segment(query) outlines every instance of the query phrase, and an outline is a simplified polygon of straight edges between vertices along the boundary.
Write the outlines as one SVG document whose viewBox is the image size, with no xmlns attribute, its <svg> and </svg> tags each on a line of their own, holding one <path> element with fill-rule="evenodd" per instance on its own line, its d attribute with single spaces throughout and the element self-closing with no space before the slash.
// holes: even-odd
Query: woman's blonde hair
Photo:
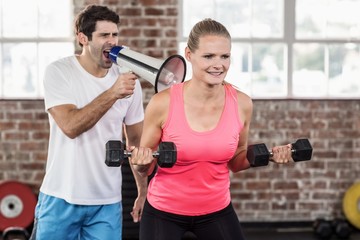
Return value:
<svg viewBox="0 0 360 240">
<path fill-rule="evenodd" d="M 224 25 L 212 19 L 208 18 L 207 18 L 203 20 L 194 25 L 189 35 L 187 45 L 191 52 L 193 52 L 198 49 L 199 45 L 199 38 L 206 35 L 214 35 L 226 37 L 226 38 L 231 39 L 231 37 L 228 31 Z"/>
</svg>

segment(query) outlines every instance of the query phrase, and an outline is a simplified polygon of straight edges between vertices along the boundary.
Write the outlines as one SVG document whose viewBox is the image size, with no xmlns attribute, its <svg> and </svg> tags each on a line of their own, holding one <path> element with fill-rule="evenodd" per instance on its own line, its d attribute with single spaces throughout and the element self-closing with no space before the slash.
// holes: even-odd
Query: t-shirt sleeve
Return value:
<svg viewBox="0 0 360 240">
<path fill-rule="evenodd" d="M 69 104 L 76 104 L 75 99 L 71 90 L 71 84 L 70 80 L 66 75 L 68 71 L 65 69 L 61 69 L 61 65 L 53 63 L 48 65 L 45 71 L 44 76 L 43 82 L 44 86 L 44 94 L 45 110 L 47 111 L 51 108 L 58 105 Z"/>
</svg>

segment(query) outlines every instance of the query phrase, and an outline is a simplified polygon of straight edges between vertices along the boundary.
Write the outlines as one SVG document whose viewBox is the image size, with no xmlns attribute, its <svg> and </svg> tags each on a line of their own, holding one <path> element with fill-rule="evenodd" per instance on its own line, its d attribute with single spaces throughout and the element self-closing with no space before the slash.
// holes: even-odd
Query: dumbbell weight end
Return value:
<svg viewBox="0 0 360 240">
<path fill-rule="evenodd" d="M 293 149 L 292 157 L 295 162 L 302 161 L 306 161 L 311 159 L 313 149 L 308 139 L 299 139 L 294 143 L 292 143 L 292 151 Z"/>
<path fill-rule="evenodd" d="M 162 142 L 159 144 L 159 148 L 158 152 L 154 153 L 158 156 L 155 157 L 158 159 L 157 163 L 159 167 L 164 168 L 170 168 L 174 166 L 176 162 L 177 158 L 177 150 L 176 145 L 172 142 Z"/>
<path fill-rule="evenodd" d="M 264 166 L 268 165 L 269 161 L 269 158 L 271 154 L 264 143 L 260 143 L 262 144 L 249 145 L 247 149 L 247 158 L 249 162 L 251 167 L 257 167 Z"/>
<path fill-rule="evenodd" d="M 111 140 L 106 143 L 106 149 L 105 164 L 110 167 L 118 167 L 122 165 L 126 156 L 125 154 L 124 145 L 121 141 L 115 140 Z"/>
</svg>

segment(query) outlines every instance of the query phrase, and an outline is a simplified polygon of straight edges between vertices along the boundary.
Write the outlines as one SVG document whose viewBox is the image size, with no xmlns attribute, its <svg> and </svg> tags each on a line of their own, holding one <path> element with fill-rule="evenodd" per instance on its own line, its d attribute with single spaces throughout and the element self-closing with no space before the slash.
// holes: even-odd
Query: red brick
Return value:
<svg viewBox="0 0 360 240">
<path fill-rule="evenodd" d="M 136 37 L 140 36 L 141 30 L 139 29 L 124 29 L 120 30 L 120 36 L 132 37 Z"/>
<path fill-rule="evenodd" d="M 155 5 L 157 2 L 157 0 L 140 0 L 139 2 L 144 6 L 148 6 Z"/>
<path fill-rule="evenodd" d="M 175 16 L 175 18 L 178 14 L 178 9 L 176 8 L 167 8 L 166 11 L 166 16 Z"/>
<path fill-rule="evenodd" d="M 144 31 L 143 29 L 144 36 L 147 37 L 159 37 L 163 36 L 163 30 L 159 29 L 145 29 Z"/>
<path fill-rule="evenodd" d="M 277 189 L 291 190 L 295 190 L 299 189 L 298 183 L 293 179 L 292 180 L 287 179 L 287 181 L 280 181 L 273 184 L 274 185 L 274 189 L 279 190 Z"/>
<path fill-rule="evenodd" d="M 121 8 L 116 11 L 119 13 L 120 16 L 120 19 L 123 18 L 129 17 L 140 16 L 142 15 L 142 9 L 140 8 Z"/>
<path fill-rule="evenodd" d="M 164 15 L 164 11 L 163 9 L 155 8 L 146 8 L 145 11 L 145 15 L 148 16 L 160 16 Z"/>
<path fill-rule="evenodd" d="M 148 17 L 146 18 L 135 18 L 129 19 L 129 24 L 127 24 L 131 26 L 132 27 L 155 27 L 159 21 L 157 19 L 153 18 L 148 18 Z"/>
<path fill-rule="evenodd" d="M 18 129 L 21 130 L 32 131 L 39 130 L 39 131 L 48 129 L 48 125 L 47 122 L 36 122 L 24 120 L 18 124 Z"/>
<path fill-rule="evenodd" d="M 20 150 L 23 151 L 40 151 L 46 149 L 47 145 L 47 143 L 43 142 L 27 142 L 25 143 L 20 143 Z"/>
<path fill-rule="evenodd" d="M 4 136 L 4 140 L 28 140 L 29 138 L 29 133 L 27 132 L 10 132 L 6 133 L 5 131 Z"/>
<path fill-rule="evenodd" d="M 14 128 L 18 125 L 14 122 L 11 122 L 7 121 L 1 122 L 0 120 L 0 131 L 4 131 L 10 129 L 16 129 Z"/>
<path fill-rule="evenodd" d="M 246 185 L 245 183 L 246 189 L 251 190 L 252 190 L 269 189 L 271 185 L 269 181 L 255 181 L 251 182 L 247 182 Z"/>
<path fill-rule="evenodd" d="M 42 132 L 38 131 L 40 132 L 35 132 L 31 135 L 32 139 L 37 140 L 42 140 L 47 141 L 49 137 L 49 132 L 47 131 Z"/>
<path fill-rule="evenodd" d="M 6 117 L 7 119 L 12 121 L 22 119 L 34 119 L 34 114 L 31 112 L 7 112 Z"/>
</svg>

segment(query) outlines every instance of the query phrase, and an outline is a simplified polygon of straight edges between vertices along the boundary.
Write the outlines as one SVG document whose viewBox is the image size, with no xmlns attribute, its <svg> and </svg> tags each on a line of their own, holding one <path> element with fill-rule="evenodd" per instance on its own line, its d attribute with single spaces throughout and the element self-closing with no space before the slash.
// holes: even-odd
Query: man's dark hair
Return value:
<svg viewBox="0 0 360 240">
<path fill-rule="evenodd" d="M 106 6 L 94 5 L 89 5 L 77 15 L 75 22 L 75 33 L 76 35 L 81 32 L 85 34 L 88 38 L 90 40 L 92 40 L 92 34 L 95 30 L 96 25 L 97 21 L 109 21 L 114 23 L 118 25 L 120 23 L 120 19 L 117 13 L 111 10 L 107 7 Z M 82 43 L 79 43 L 81 47 L 82 47 Z"/>
</svg>

